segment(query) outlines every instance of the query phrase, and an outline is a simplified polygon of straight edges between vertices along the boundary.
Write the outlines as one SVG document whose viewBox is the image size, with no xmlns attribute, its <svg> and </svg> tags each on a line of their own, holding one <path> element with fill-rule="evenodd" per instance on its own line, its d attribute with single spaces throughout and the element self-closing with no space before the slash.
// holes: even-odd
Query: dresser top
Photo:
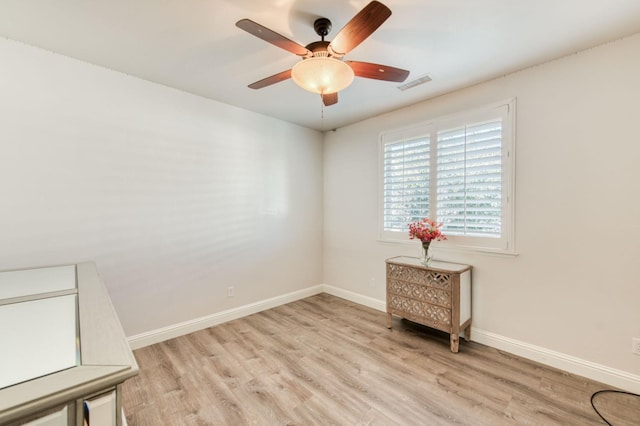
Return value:
<svg viewBox="0 0 640 426">
<path fill-rule="evenodd" d="M 137 374 L 138 367 L 105 287 L 92 261 L 73 265 L 18 271 L 0 272 L 3 290 L 0 294 L 0 343 L 3 351 L 0 357 L 5 365 L 0 370 L 0 424 L 4 425 L 23 417 L 49 409 L 112 387 Z M 41 367 L 44 362 L 55 367 L 41 373 Z M 44 336 L 40 329 L 46 326 L 51 331 Z M 13 342 L 17 348 L 6 346 L 7 342 Z M 28 370 L 33 366 L 36 371 L 35 375 Z M 18 370 L 19 375 L 13 375 L 14 370 Z M 4 373 L 8 368 L 11 374 Z M 62 349 L 57 347 L 64 343 Z"/>
<path fill-rule="evenodd" d="M 431 261 L 428 267 L 423 264 L 420 258 L 404 256 L 398 256 L 386 260 L 386 263 L 416 267 L 425 269 L 459 273 L 469 270 L 473 267 L 469 265 L 438 261 Z"/>
<path fill-rule="evenodd" d="M 76 289 L 76 269 L 75 265 L 64 265 L 66 266 L 47 267 L 31 269 L 8 271 L 0 273 L 0 299 L 6 299 L 18 297 L 24 297 L 39 294 L 49 293 Z"/>
</svg>

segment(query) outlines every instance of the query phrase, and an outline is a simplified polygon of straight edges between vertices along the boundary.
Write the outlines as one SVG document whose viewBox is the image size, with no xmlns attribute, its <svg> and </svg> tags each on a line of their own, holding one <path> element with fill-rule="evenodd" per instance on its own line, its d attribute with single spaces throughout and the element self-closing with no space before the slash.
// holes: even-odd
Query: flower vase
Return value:
<svg viewBox="0 0 640 426">
<path fill-rule="evenodd" d="M 422 243 L 423 255 L 422 264 L 425 266 L 429 266 L 431 262 L 432 259 L 429 255 L 429 250 L 431 241 L 423 241 Z"/>
</svg>

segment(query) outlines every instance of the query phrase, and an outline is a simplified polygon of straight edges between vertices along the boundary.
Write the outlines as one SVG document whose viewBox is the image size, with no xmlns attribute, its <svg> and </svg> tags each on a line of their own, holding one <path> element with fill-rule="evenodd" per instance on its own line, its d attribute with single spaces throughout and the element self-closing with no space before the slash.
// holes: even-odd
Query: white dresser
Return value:
<svg viewBox="0 0 640 426">
<path fill-rule="evenodd" d="M 127 379 L 137 374 L 138 368 L 107 292 L 92 262 L 67 265 L 0 272 L 0 341 L 3 349 L 0 353 L 0 425 L 83 426 L 89 418 L 91 426 L 119 426 L 123 424 L 121 405 L 121 384 Z"/>
</svg>

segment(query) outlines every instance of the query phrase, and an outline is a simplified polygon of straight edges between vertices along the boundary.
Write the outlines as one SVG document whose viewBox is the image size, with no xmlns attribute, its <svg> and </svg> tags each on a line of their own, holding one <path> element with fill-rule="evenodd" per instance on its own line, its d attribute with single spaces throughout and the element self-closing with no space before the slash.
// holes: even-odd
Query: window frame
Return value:
<svg viewBox="0 0 640 426">
<path fill-rule="evenodd" d="M 502 118 L 502 161 L 501 237 L 497 238 L 453 235 L 447 235 L 447 240 L 437 243 L 438 248 L 515 255 L 515 169 L 516 99 L 512 98 L 507 100 L 493 103 L 477 108 L 439 117 L 413 125 L 380 133 L 378 144 L 378 241 L 389 243 L 416 243 L 408 238 L 408 223 L 406 232 L 384 231 L 384 153 L 385 145 L 397 141 L 403 140 L 403 135 L 413 135 L 424 133 L 428 128 L 430 145 L 430 198 L 429 217 L 437 222 L 437 165 L 438 132 L 487 120 Z"/>
</svg>

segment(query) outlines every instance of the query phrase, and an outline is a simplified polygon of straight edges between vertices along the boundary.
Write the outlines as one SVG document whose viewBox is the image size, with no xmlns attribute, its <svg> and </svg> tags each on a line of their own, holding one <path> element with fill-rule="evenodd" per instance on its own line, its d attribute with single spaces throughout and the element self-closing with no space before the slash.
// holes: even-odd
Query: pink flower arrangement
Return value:
<svg viewBox="0 0 640 426">
<path fill-rule="evenodd" d="M 424 243 L 429 243 L 434 240 L 439 241 L 447 239 L 440 229 L 443 224 L 437 224 L 433 221 L 427 218 L 424 218 L 420 221 L 414 221 L 409 226 L 409 233 L 410 239 L 418 239 Z"/>
</svg>

